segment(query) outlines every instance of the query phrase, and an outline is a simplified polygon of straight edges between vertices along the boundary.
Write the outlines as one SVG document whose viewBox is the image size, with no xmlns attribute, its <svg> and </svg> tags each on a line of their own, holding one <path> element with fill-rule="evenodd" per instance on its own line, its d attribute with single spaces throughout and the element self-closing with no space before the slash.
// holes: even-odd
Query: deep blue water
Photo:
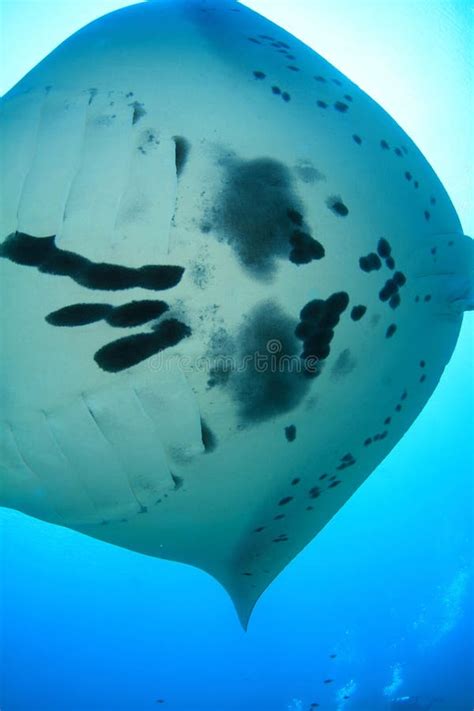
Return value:
<svg viewBox="0 0 474 711">
<path fill-rule="evenodd" d="M 398 446 L 317 538 L 285 570 L 258 603 L 247 633 L 242 632 L 227 594 L 206 574 L 185 566 L 144 557 L 7 510 L 1 510 L 1 694 L 3 711 L 130 711 L 161 708 L 171 711 L 282 711 L 308 708 L 310 703 L 321 703 L 321 709 L 376 711 L 390 708 L 390 698 L 418 695 L 423 703 L 433 701 L 433 710 L 469 711 L 474 707 L 473 588 L 472 373 L 472 316 L 467 316 L 456 352 L 429 404 Z M 341 704 L 337 697 L 345 686 L 350 699 Z"/>
</svg>

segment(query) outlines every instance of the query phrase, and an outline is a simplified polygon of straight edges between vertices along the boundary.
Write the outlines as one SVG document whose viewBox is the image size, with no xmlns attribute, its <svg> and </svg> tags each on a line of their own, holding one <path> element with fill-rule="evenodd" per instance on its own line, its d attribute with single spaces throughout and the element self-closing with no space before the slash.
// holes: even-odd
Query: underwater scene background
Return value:
<svg viewBox="0 0 474 711">
<path fill-rule="evenodd" d="M 5 509 L 0 509 L 0 706 L 3 711 L 129 711 L 162 708 L 171 711 L 302 711 L 306 709 L 361 711 L 404 710 L 470 711 L 474 707 L 473 484 L 473 317 L 467 313 L 456 350 L 435 393 L 418 419 L 384 462 L 308 547 L 287 567 L 258 602 L 247 631 L 243 633 L 230 600 L 217 582 L 197 569 L 136 554 Z M 472 207 L 472 72 L 473 28 L 471 3 L 457 0 L 382 3 L 303 0 L 255 0 L 245 3 L 299 37 L 357 83 L 392 115 L 421 149 L 444 184 L 458 212 L 466 234 L 474 235 Z M 130 3 L 84 0 L 80 5 L 50 1 L 3 0 L 0 6 L 2 31 L 2 94 L 61 41 L 92 19 Z"/>
</svg>

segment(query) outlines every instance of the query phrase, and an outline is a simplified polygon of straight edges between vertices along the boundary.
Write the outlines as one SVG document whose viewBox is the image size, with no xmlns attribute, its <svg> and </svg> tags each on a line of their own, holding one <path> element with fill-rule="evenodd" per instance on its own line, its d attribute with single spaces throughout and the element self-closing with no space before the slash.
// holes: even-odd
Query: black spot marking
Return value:
<svg viewBox="0 0 474 711">
<path fill-rule="evenodd" d="M 133 107 L 132 125 L 136 124 L 142 117 L 146 115 L 146 111 L 143 104 L 137 101 L 136 101 L 131 104 Z"/>
<path fill-rule="evenodd" d="M 72 327 L 87 325 L 102 320 L 109 312 L 112 308 L 110 305 L 97 303 L 82 303 L 64 307 L 47 315 L 45 319 L 48 323 L 55 326 Z"/>
<path fill-rule="evenodd" d="M 419 380 L 421 384 L 422 383 L 426 380 L 426 376 L 424 373 L 420 378 Z"/>
<path fill-rule="evenodd" d="M 426 362 L 423 360 L 421 360 L 419 364 L 421 368 L 424 368 L 426 366 Z"/>
<path fill-rule="evenodd" d="M 171 476 L 175 486 L 175 490 L 182 488 L 184 482 L 183 478 L 176 475 L 171 472 Z"/>
<path fill-rule="evenodd" d="M 247 161 L 229 160 L 225 163 L 226 173 L 223 191 L 218 195 L 213 219 L 215 226 L 236 252 L 242 265 L 256 278 L 267 280 L 272 276 L 276 268 L 275 261 L 280 258 L 287 258 L 291 250 L 291 238 L 294 233 L 294 218 L 303 212 L 298 199 L 294 193 L 291 173 L 283 163 L 266 158 Z M 311 250 L 315 251 L 315 245 L 311 244 Z"/>
<path fill-rule="evenodd" d="M 391 422 L 391 418 L 390 416 L 388 417 L 384 420 L 384 424 L 387 425 L 389 425 Z"/>
<path fill-rule="evenodd" d="M 349 108 L 348 104 L 345 103 L 340 101 L 338 101 L 334 103 L 334 107 L 338 112 L 345 113 L 348 109 Z"/>
<path fill-rule="evenodd" d="M 230 377 L 228 383 L 238 404 L 239 414 L 242 419 L 248 422 L 261 421 L 289 411 L 298 405 L 306 394 L 309 383 L 301 372 L 295 372 L 293 360 L 298 355 L 298 342 L 295 336 L 295 321 L 284 314 L 280 308 L 272 302 L 264 302 L 256 307 L 246 318 L 244 324 L 237 335 L 236 340 L 239 345 L 238 363 L 246 363 L 246 368 L 238 368 Z M 267 368 L 258 365 L 261 360 Z"/>
<path fill-rule="evenodd" d="M 425 295 L 424 300 L 424 302 L 429 303 L 427 302 L 431 301 L 431 297 L 432 298 L 431 295 L 427 294 L 429 295 Z"/>
<path fill-rule="evenodd" d="M 300 321 L 295 332 L 296 336 L 305 343 L 302 354 L 303 359 L 312 363 L 311 369 L 306 368 L 307 375 L 313 377 L 319 374 L 321 369 L 314 367 L 314 359 L 317 363 L 326 359 L 330 352 L 330 344 L 333 338 L 335 326 L 339 323 L 340 317 L 347 307 L 349 302 L 349 298 L 347 292 L 339 292 L 331 295 L 326 301 L 319 299 L 308 302 L 300 313 Z"/>
<path fill-rule="evenodd" d="M 363 317 L 367 310 L 367 307 L 363 305 L 358 305 L 352 308 L 351 315 L 352 320 L 357 321 L 358 321 Z"/>
<path fill-rule="evenodd" d="M 361 137 L 354 133 L 352 137 L 355 142 L 359 145 L 363 142 L 362 141 Z"/>
<path fill-rule="evenodd" d="M 246 38 L 251 42 L 261 45 L 263 43 L 261 42 L 255 38 L 251 37 Z"/>
<path fill-rule="evenodd" d="M 317 102 L 317 106 L 321 108 L 325 109 L 329 106 L 328 105 L 325 101 L 321 100 L 318 100 Z"/>
<path fill-rule="evenodd" d="M 407 181 L 411 181 L 412 180 L 412 176 L 410 172 L 408 171 L 405 172 L 405 177 Z"/>
<path fill-rule="evenodd" d="M 135 301 L 113 308 L 105 317 L 108 324 L 115 327 L 133 327 L 141 325 L 158 318 L 168 310 L 168 304 L 162 301 L 146 300 Z"/>
<path fill-rule="evenodd" d="M 289 93 L 285 92 L 284 91 L 281 95 L 283 100 L 286 102 L 289 102 L 291 99 L 291 97 Z"/>
<path fill-rule="evenodd" d="M 320 475 L 319 480 L 321 480 L 321 481 L 327 478 L 327 473 L 322 473 L 324 474 Z"/>
<path fill-rule="evenodd" d="M 426 221 L 429 221 L 431 216 L 429 211 L 427 210 L 424 211 L 424 216 Z"/>
<path fill-rule="evenodd" d="M 390 279 L 386 281 L 384 286 L 379 293 L 379 297 L 382 302 L 388 301 L 393 294 L 397 293 L 398 287 L 394 279 Z"/>
<path fill-rule="evenodd" d="M 301 213 L 297 211 L 292 209 L 288 209 L 287 214 L 289 218 L 294 224 L 298 226 L 302 226 L 303 222 L 303 217 Z"/>
<path fill-rule="evenodd" d="M 293 497 L 289 496 L 286 496 L 279 501 L 278 505 L 281 506 L 287 505 L 289 503 L 293 500 Z"/>
<path fill-rule="evenodd" d="M 333 488 L 339 485 L 341 482 L 340 480 L 336 480 L 329 484 L 329 488 Z"/>
<path fill-rule="evenodd" d="M 380 143 L 381 148 L 385 150 L 388 150 L 390 147 L 388 143 L 384 140 L 381 140 Z"/>
<path fill-rule="evenodd" d="M 436 203 L 437 202 L 435 197 L 431 197 L 430 199 L 430 203 L 431 205 L 435 205 Z"/>
<path fill-rule="evenodd" d="M 82 286 L 92 289 L 103 290 L 119 290 L 140 287 L 155 290 L 167 289 L 177 285 L 183 276 L 184 268 L 176 266 L 163 266 L 149 265 L 138 268 L 132 268 L 106 263 L 95 263 L 75 253 L 59 249 L 55 244 L 55 236 L 38 238 L 19 232 L 10 234 L 0 246 L 0 256 L 18 264 L 36 267 L 42 273 L 69 277 Z"/>
<path fill-rule="evenodd" d="M 56 249 L 54 242 L 55 236 L 36 238 L 23 233 L 17 232 L 9 235 L 5 241 L 0 246 L 0 256 L 18 264 L 38 267 L 47 260 Z"/>
<path fill-rule="evenodd" d="M 285 518 L 285 514 L 278 514 L 280 515 L 276 515 L 273 520 L 281 520 Z"/>
<path fill-rule="evenodd" d="M 401 300 L 399 293 L 396 293 L 391 297 L 389 301 L 389 305 L 392 309 L 396 309 L 400 304 Z"/>
<path fill-rule="evenodd" d="M 299 72 L 301 70 L 297 67 L 292 65 L 288 65 L 288 69 L 295 72 Z"/>
<path fill-rule="evenodd" d="M 292 262 L 299 265 L 309 263 L 313 260 L 317 260 L 322 259 L 325 255 L 324 247 L 310 235 L 300 230 L 295 230 L 290 237 L 290 243 L 292 247 L 289 258 Z"/>
<path fill-rule="evenodd" d="M 341 458 L 341 463 L 335 468 L 340 471 L 341 471 L 349 467 L 354 465 L 356 462 L 356 460 L 351 453 L 348 453 Z M 330 480 L 334 480 L 337 478 L 334 476 L 330 478 Z"/>
<path fill-rule="evenodd" d="M 316 81 L 318 81 L 324 83 L 326 82 L 326 79 L 323 77 L 318 75 L 314 77 Z"/>
<path fill-rule="evenodd" d="M 400 412 L 402 410 L 402 406 L 399 404 L 397 404 L 395 408 L 396 412 Z"/>
<path fill-rule="evenodd" d="M 203 419 L 201 417 L 201 437 L 204 447 L 206 454 L 214 451 L 217 445 L 217 441 L 215 435 Z"/>
<path fill-rule="evenodd" d="M 415 180 L 414 183 L 415 190 L 416 189 L 420 188 L 419 187 L 419 182 Z"/>
<path fill-rule="evenodd" d="M 369 446 L 372 442 L 373 441 L 371 437 L 367 438 L 364 442 L 364 446 Z"/>
<path fill-rule="evenodd" d="M 301 479 L 297 477 L 298 478 L 294 478 L 291 483 L 294 486 L 300 483 Z"/>
<path fill-rule="evenodd" d="M 284 534 L 281 534 L 280 536 L 272 540 L 276 543 L 289 541 L 288 540 L 288 537 Z"/>
<path fill-rule="evenodd" d="M 254 70 L 253 73 L 254 77 L 259 80 L 262 80 L 266 78 L 266 74 L 263 72 L 258 70 Z"/>
<path fill-rule="evenodd" d="M 388 258 L 391 254 L 391 249 L 390 245 L 386 239 L 385 238 L 381 238 L 378 243 L 377 247 L 377 251 L 379 256 L 384 259 Z"/>
<path fill-rule="evenodd" d="M 264 526 L 261 526 L 259 527 L 255 529 L 254 528 L 254 532 L 259 533 L 266 529 L 265 528 Z"/>
<path fill-rule="evenodd" d="M 190 150 L 190 143 L 184 137 L 176 136 L 173 139 L 175 143 L 175 162 L 177 175 L 179 178 L 184 169 L 188 159 Z"/>
<path fill-rule="evenodd" d="M 252 573 L 248 572 L 243 572 L 245 573 L 241 573 L 245 576 L 252 576 Z"/>
<path fill-rule="evenodd" d="M 313 499 L 316 498 L 318 498 L 320 496 L 321 490 L 319 487 L 315 486 L 310 489 L 308 493 L 309 493 L 309 497 Z"/>
<path fill-rule="evenodd" d="M 119 339 L 104 346 L 97 351 L 94 358 L 99 367 L 108 372 L 118 372 L 135 365 L 167 348 L 175 346 L 184 338 L 188 337 L 191 333 L 190 327 L 175 319 L 170 319 L 161 323 L 154 332 L 137 334 Z"/>
<path fill-rule="evenodd" d="M 400 148 L 395 148 L 394 150 L 395 154 L 399 157 L 402 157 L 402 152 Z"/>
<path fill-rule="evenodd" d="M 394 282 L 400 287 L 406 284 L 406 279 L 405 275 L 401 272 L 396 272 L 394 273 L 393 278 Z"/>
<path fill-rule="evenodd" d="M 347 94 L 345 95 L 344 96 L 344 97 L 347 101 L 352 102 L 353 100 L 352 96 Z"/>
<path fill-rule="evenodd" d="M 338 79 L 333 79 L 332 82 L 338 86 L 342 86 L 342 82 Z"/>
<path fill-rule="evenodd" d="M 362 256 L 359 260 L 360 269 L 366 272 L 369 272 L 381 269 L 382 263 L 378 255 L 374 253 L 370 253 L 366 256 Z"/>
<path fill-rule="evenodd" d="M 272 86 L 272 90 L 273 94 L 278 95 L 282 94 L 281 93 L 281 89 L 277 86 Z"/>
<path fill-rule="evenodd" d="M 338 216 L 346 217 L 350 213 L 347 207 L 339 197 L 329 197 L 326 203 L 329 208 Z"/>
<path fill-rule="evenodd" d="M 391 338 L 394 334 L 395 333 L 397 328 L 395 324 L 392 324 L 387 328 L 386 333 L 386 338 Z"/>
<path fill-rule="evenodd" d="M 296 428 L 293 424 L 289 426 L 285 427 L 285 434 L 286 438 L 289 442 L 293 442 L 296 438 Z"/>
<path fill-rule="evenodd" d="M 390 257 L 386 258 L 385 263 L 388 269 L 393 270 L 395 267 L 396 266 L 395 261 L 391 255 Z"/>
</svg>

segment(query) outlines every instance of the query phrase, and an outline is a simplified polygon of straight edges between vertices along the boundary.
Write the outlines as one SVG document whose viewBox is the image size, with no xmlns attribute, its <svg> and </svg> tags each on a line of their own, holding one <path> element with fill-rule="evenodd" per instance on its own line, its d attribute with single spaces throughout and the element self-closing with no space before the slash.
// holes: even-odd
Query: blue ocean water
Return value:
<svg viewBox="0 0 474 711">
<path fill-rule="evenodd" d="M 1 513 L 2 540 L 1 594 L 2 708 L 6 711 L 126 711 L 162 708 L 172 711 L 282 711 L 308 708 L 310 703 L 320 703 L 320 708 L 374 711 L 390 708 L 390 699 L 408 695 L 447 711 L 471 711 L 474 697 L 473 602 L 472 413 L 466 392 L 472 363 L 472 319 L 465 324 L 457 349 L 443 379 L 422 415 L 388 458 L 324 530 L 278 578 L 257 605 L 247 633 L 242 632 L 229 599 L 217 583 L 199 571 L 180 565 L 144 557 L 5 510 Z"/>
<path fill-rule="evenodd" d="M 322 532 L 278 578 L 258 603 L 246 633 L 241 629 L 229 598 L 216 582 L 197 569 L 141 556 L 4 509 L 0 510 L 0 706 L 3 711 L 136 711 L 161 708 L 172 711 L 301 711 L 316 702 L 321 710 L 388 711 L 396 698 L 409 697 L 404 708 L 461 711 L 474 709 L 473 480 L 473 317 L 467 314 L 456 350 L 437 389 L 421 416 L 386 460 Z M 418 706 L 408 705 L 419 696 Z"/>
</svg>

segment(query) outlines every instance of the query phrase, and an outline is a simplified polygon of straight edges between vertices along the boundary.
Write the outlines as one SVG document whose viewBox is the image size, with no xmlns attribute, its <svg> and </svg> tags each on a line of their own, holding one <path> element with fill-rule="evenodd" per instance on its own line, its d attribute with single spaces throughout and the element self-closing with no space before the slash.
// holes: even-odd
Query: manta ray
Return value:
<svg viewBox="0 0 474 711">
<path fill-rule="evenodd" d="M 90 23 L 59 46 L 4 96 L 1 103 L 2 181 L 0 252 L 2 319 L 2 376 L 0 504 L 139 553 L 196 566 L 216 578 L 230 594 L 244 628 L 259 596 L 297 553 L 315 537 L 396 445 L 429 400 L 456 345 L 464 311 L 472 308 L 473 247 L 442 184 L 418 148 L 388 114 L 347 77 L 289 33 L 233 0 L 162 0 L 126 7 Z"/>
</svg>

